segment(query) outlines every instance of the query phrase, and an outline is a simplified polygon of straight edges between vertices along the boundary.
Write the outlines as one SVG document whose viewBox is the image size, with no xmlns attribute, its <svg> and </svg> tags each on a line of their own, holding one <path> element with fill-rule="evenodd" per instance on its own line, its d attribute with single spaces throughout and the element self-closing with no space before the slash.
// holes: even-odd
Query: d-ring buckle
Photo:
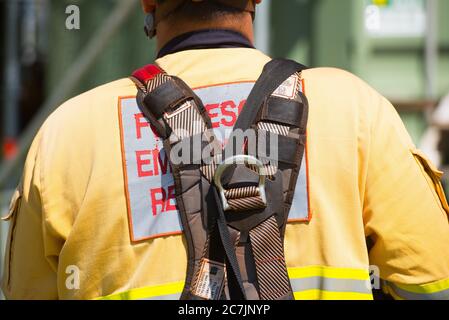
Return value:
<svg viewBox="0 0 449 320">
<path fill-rule="evenodd" d="M 265 206 L 267 205 L 267 201 L 265 189 L 266 175 L 265 168 L 262 162 L 256 158 L 252 156 L 244 155 L 238 155 L 233 157 L 228 158 L 218 165 L 214 177 L 214 182 L 219 192 L 222 202 L 224 211 L 230 211 L 231 209 L 225 194 L 225 190 L 222 184 L 222 176 L 226 169 L 231 166 L 236 164 L 239 165 L 244 165 L 248 164 L 257 166 L 259 177 L 259 185 L 258 190 L 261 198 Z"/>
</svg>

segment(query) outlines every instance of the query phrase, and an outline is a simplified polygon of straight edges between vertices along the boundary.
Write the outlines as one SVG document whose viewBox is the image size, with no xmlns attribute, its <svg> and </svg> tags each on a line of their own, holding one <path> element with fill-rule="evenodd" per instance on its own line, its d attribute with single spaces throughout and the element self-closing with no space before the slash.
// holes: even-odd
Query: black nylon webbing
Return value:
<svg viewBox="0 0 449 320">
<path fill-rule="evenodd" d="M 259 286 L 261 300 L 292 300 L 293 298 L 291 285 L 289 279 L 284 253 L 283 244 L 276 218 L 273 216 L 250 231 L 250 235 L 252 250 L 254 256 L 257 274 L 257 279 Z"/>
<path fill-rule="evenodd" d="M 289 100 L 282 98 L 274 97 L 270 97 L 264 107 L 262 116 L 261 121 L 265 122 L 269 122 L 280 123 L 284 125 L 288 125 L 292 127 L 300 127 L 300 122 L 303 116 L 302 112 L 298 112 L 298 110 L 303 111 L 303 107 L 300 102 L 293 100 Z"/>
<path fill-rule="evenodd" d="M 244 107 L 234 127 L 234 131 L 240 129 L 244 131 L 250 128 L 255 123 L 258 113 L 262 106 L 264 101 L 268 99 L 279 86 L 292 75 L 305 69 L 306 67 L 294 61 L 285 59 L 274 59 L 267 64 L 264 68 L 262 74 L 256 83 L 248 98 Z"/>
<path fill-rule="evenodd" d="M 283 249 L 283 245 L 277 223 L 275 218 L 271 217 L 268 221 L 268 225 L 263 223 L 250 231 L 253 244 L 253 251 L 259 286 L 259 290 L 260 298 L 270 300 L 282 298 L 287 299 L 293 299 L 293 295 L 288 276 Z M 236 150 L 231 150 L 230 147 L 234 147 L 234 138 L 239 132 L 235 130 L 240 130 L 244 132 L 255 125 L 260 111 L 265 104 L 277 88 L 281 86 L 290 76 L 305 69 L 306 67 L 291 60 L 279 59 L 275 59 L 266 65 L 261 75 L 250 94 L 244 107 L 235 125 L 234 130 L 230 137 L 228 145 L 225 148 L 224 156 L 229 157 L 235 153 L 243 152 L 243 146 L 237 146 Z M 236 165 L 225 173 L 223 178 L 228 180 L 235 173 Z M 220 211 L 222 211 L 220 200 L 217 193 L 217 202 L 220 207 Z M 268 250 L 269 247 L 274 250 Z M 274 284 L 278 281 L 278 285 Z"/>
<path fill-rule="evenodd" d="M 214 189 L 214 194 L 217 205 L 218 212 L 216 221 L 219 231 L 223 247 L 226 255 L 226 259 L 230 266 L 227 271 L 228 275 L 228 285 L 231 297 L 231 300 L 246 300 L 246 296 L 241 275 L 240 270 L 235 251 L 235 244 L 231 242 L 231 238 L 227 224 L 220 197 L 215 187 Z"/>
<path fill-rule="evenodd" d="M 240 130 L 245 131 L 255 125 L 259 114 L 262 107 L 267 100 L 279 86 L 292 75 L 306 68 L 302 65 L 289 60 L 278 59 L 272 61 L 265 66 L 261 76 L 255 85 L 249 96 L 241 114 L 238 119 L 230 140 L 234 138 L 235 130 Z M 217 189 L 212 187 L 217 208 L 214 214 L 216 216 L 211 223 L 217 227 L 222 246 L 224 258 L 227 266 L 228 283 L 228 287 L 231 299 L 243 300 L 247 298 L 235 250 L 235 244 L 231 239 L 231 235 L 221 201 Z M 169 131 L 165 129 L 170 129 L 166 122 L 165 127 L 157 121 L 156 117 L 146 108 L 141 108 L 145 111 L 144 113 L 151 122 L 158 125 L 164 129 L 161 133 L 164 134 L 164 140 L 168 139 Z M 206 124 L 210 124 L 210 119 L 200 101 L 189 87 L 188 93 L 190 93 L 199 106 L 199 112 Z M 272 275 L 261 272 L 261 279 L 268 279 L 265 283 L 269 283 L 273 279 Z M 139 92 L 138 102 L 140 108 L 145 96 Z M 224 156 L 230 156 L 235 154 L 234 152 L 228 153 L 228 146 L 226 146 Z M 255 248 L 263 247 L 265 242 L 263 238 L 260 238 L 260 246 L 256 244 Z M 259 260 L 264 260 L 264 255 L 259 255 Z M 273 298 L 268 290 L 267 298 Z M 182 224 L 188 224 L 185 218 Z M 182 199 L 179 199 L 178 204 L 182 204 Z M 244 151 L 241 148 L 237 153 Z M 275 236 L 277 236 L 281 239 L 278 232 Z M 276 257 L 282 254 L 277 252 Z M 175 184 L 180 185 L 179 180 Z M 216 208 L 210 208 L 211 212 Z M 258 236 L 257 232 L 252 235 Z M 228 170 L 229 173 L 235 170 Z M 186 228 L 188 232 L 191 228 Z"/>
<path fill-rule="evenodd" d="M 243 146 L 235 146 L 232 140 L 237 141 L 240 139 L 236 139 L 236 130 L 241 130 L 244 132 L 254 125 L 260 110 L 264 104 L 278 87 L 292 75 L 307 68 L 303 65 L 291 60 L 283 59 L 274 59 L 266 64 L 261 75 L 257 81 L 246 102 L 241 113 L 238 118 L 224 151 L 223 155 L 226 157 L 230 157 L 231 155 L 240 154 L 243 152 Z M 223 180 L 228 182 L 234 173 L 235 168 L 231 168 L 223 174 Z M 237 150 L 231 150 L 234 146 Z"/>
</svg>

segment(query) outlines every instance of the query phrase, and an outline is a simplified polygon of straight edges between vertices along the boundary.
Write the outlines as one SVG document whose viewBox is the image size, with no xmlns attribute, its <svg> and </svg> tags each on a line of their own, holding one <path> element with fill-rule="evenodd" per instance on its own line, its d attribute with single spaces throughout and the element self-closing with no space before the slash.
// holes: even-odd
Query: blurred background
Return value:
<svg viewBox="0 0 449 320">
<path fill-rule="evenodd" d="M 274 57 L 292 58 L 311 67 L 328 66 L 346 69 L 361 77 L 389 99 L 398 110 L 415 142 L 442 170 L 449 165 L 449 18 L 449 0 L 264 0 L 258 11 L 256 21 L 256 46 Z M 47 116 L 64 100 L 106 82 L 128 76 L 134 69 L 152 62 L 155 56 L 154 45 L 143 33 L 143 15 L 136 0 L 0 0 L 1 23 L 0 28 L 0 72 L 1 76 L 0 115 L 0 214 L 5 216 L 12 193 L 20 178 L 24 158 L 34 135 Z M 0 223 L 0 257 L 4 256 L 4 246 L 7 234 L 7 223 Z M 79 7 L 79 26 L 71 17 L 76 14 Z M 0 274 L 3 268 L 3 261 L 0 261 Z"/>
</svg>

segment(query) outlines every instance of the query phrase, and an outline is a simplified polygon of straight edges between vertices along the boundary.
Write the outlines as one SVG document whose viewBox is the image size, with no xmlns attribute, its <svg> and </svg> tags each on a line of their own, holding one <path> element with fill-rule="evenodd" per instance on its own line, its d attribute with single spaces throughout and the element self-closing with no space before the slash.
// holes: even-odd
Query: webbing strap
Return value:
<svg viewBox="0 0 449 320">
<path fill-rule="evenodd" d="M 220 197 L 216 188 L 213 188 L 214 192 L 215 200 L 217 204 L 217 213 L 216 221 L 219 231 L 223 247 L 226 255 L 227 261 L 230 267 L 227 271 L 228 276 L 227 283 L 228 281 L 229 291 L 231 300 L 246 300 L 246 296 L 241 275 L 240 270 L 235 251 L 235 244 L 231 240 L 231 238 L 223 209 Z"/>
<path fill-rule="evenodd" d="M 254 124 L 262 106 L 266 107 L 260 121 L 257 125 L 258 133 L 263 135 L 263 131 L 278 134 L 279 147 L 292 149 L 285 153 L 280 150 L 279 161 L 288 158 L 293 165 L 298 165 L 297 157 L 297 147 L 301 140 L 288 137 L 291 129 L 301 126 L 301 121 L 304 114 L 304 107 L 295 100 L 290 100 L 278 98 L 273 98 L 272 93 L 290 76 L 296 74 L 298 82 L 301 78 L 300 73 L 305 67 L 290 61 L 280 61 L 275 64 L 274 76 L 279 85 L 264 97 L 260 96 L 248 101 L 256 101 L 256 107 L 250 104 L 246 106 L 254 109 L 244 109 L 247 113 L 241 122 L 237 124 L 241 130 L 245 130 Z M 286 264 L 283 245 L 283 239 L 275 216 L 272 217 L 250 230 L 250 240 L 256 269 L 260 300 L 294 299 Z M 269 163 L 266 165 L 267 175 L 274 175 L 278 168 Z M 281 111 L 278 106 L 287 106 L 286 119 L 276 113 Z M 265 87 L 261 90 L 272 90 L 261 84 L 260 88 Z M 266 66 L 268 70 L 263 71 L 271 73 L 270 66 Z M 269 103 L 277 100 L 278 104 Z M 276 77 L 279 73 L 283 76 Z M 271 145 L 267 142 L 266 146 Z"/>
<path fill-rule="evenodd" d="M 261 118 L 262 121 L 267 121 L 275 123 L 280 123 L 294 127 L 299 127 L 301 120 L 303 116 L 302 112 L 298 112 L 298 110 L 304 111 L 302 107 L 298 101 L 288 100 L 284 98 L 274 97 L 270 97 L 264 107 L 263 112 Z"/>
<path fill-rule="evenodd" d="M 266 300 L 293 299 L 291 285 L 289 280 L 281 237 L 276 219 L 273 216 L 250 231 L 251 245 L 255 261 L 260 294 L 260 300 Z"/>
<path fill-rule="evenodd" d="M 260 194 L 258 187 L 254 186 L 250 186 L 248 187 L 244 187 L 226 190 L 225 195 L 228 200 L 228 203 L 232 211 L 240 212 L 245 211 L 256 210 L 265 208 L 266 206 Z"/>
<path fill-rule="evenodd" d="M 283 84 L 289 77 L 306 69 L 307 67 L 294 61 L 285 59 L 274 59 L 265 65 L 261 75 L 254 86 L 239 116 L 223 153 L 226 158 L 232 155 L 242 153 L 244 148 L 235 144 L 238 139 L 239 130 L 244 131 L 248 130 L 251 126 L 255 124 L 258 114 L 277 88 Z M 287 126 L 282 126 L 272 123 L 264 125 L 272 132 L 283 132 L 287 137 L 289 129 Z M 223 181 L 229 181 L 235 170 L 231 168 L 223 174 Z M 271 175 L 275 172 L 274 168 L 267 166 L 268 174 Z M 233 150 L 234 146 L 237 149 Z"/>
<path fill-rule="evenodd" d="M 250 95 L 247 100 L 245 105 L 235 124 L 234 131 L 239 129 L 244 131 L 250 128 L 254 123 L 264 103 L 273 93 L 281 85 L 292 75 L 305 69 L 306 67 L 291 60 L 283 59 L 274 59 L 265 66 L 261 76 L 257 81 Z"/>
<path fill-rule="evenodd" d="M 234 127 L 234 131 L 229 138 L 227 146 L 226 146 L 223 155 L 228 156 L 243 152 L 243 146 L 236 146 L 235 142 L 240 140 L 237 137 L 239 129 L 244 132 L 254 125 L 261 109 L 265 103 L 278 87 L 279 87 L 292 75 L 306 69 L 306 67 L 294 61 L 285 59 L 274 59 L 266 64 L 261 75 L 254 86 Z M 234 171 L 232 168 L 226 172 L 223 176 L 224 181 L 229 180 L 229 177 L 233 175 Z M 235 145 L 236 150 L 231 150 L 233 149 Z"/>
<path fill-rule="evenodd" d="M 149 91 L 144 100 L 147 105 L 152 106 L 152 112 L 156 119 L 159 119 L 172 108 L 179 106 L 183 102 L 194 99 L 191 89 L 187 87 L 187 85 L 179 79 L 172 77 L 172 78 L 159 85 L 154 85 L 154 89 Z"/>
</svg>

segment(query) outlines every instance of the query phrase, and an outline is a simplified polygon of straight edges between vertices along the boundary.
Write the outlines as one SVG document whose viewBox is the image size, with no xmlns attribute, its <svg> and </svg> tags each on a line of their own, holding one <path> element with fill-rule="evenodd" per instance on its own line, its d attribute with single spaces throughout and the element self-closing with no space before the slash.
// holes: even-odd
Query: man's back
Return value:
<svg viewBox="0 0 449 320">
<path fill-rule="evenodd" d="M 71 100 L 57 110 L 45 123 L 33 145 L 28 158 L 18 207 L 13 218 L 14 229 L 11 238 L 9 261 L 4 280 L 5 294 L 11 298 L 110 299 L 178 298 L 183 288 L 187 263 L 186 251 L 175 201 L 173 178 L 159 138 L 140 112 L 135 101 L 136 87 L 128 78 L 98 88 Z M 372 299 L 369 272 L 370 264 L 379 266 L 382 279 L 389 281 L 392 295 L 402 297 L 440 293 L 449 290 L 449 257 L 443 245 L 449 241 L 448 207 L 439 189 L 438 174 L 416 150 L 393 107 L 384 98 L 351 74 L 335 69 L 311 69 L 303 72 L 301 86 L 310 104 L 306 158 L 300 177 L 286 232 L 285 251 L 292 286 L 297 299 Z M 167 55 L 156 61 L 168 73 L 182 78 L 203 100 L 219 137 L 226 140 L 251 89 L 269 58 L 255 49 L 219 49 L 189 50 Z M 366 238 L 370 238 L 373 245 L 367 248 Z"/>
</svg>

